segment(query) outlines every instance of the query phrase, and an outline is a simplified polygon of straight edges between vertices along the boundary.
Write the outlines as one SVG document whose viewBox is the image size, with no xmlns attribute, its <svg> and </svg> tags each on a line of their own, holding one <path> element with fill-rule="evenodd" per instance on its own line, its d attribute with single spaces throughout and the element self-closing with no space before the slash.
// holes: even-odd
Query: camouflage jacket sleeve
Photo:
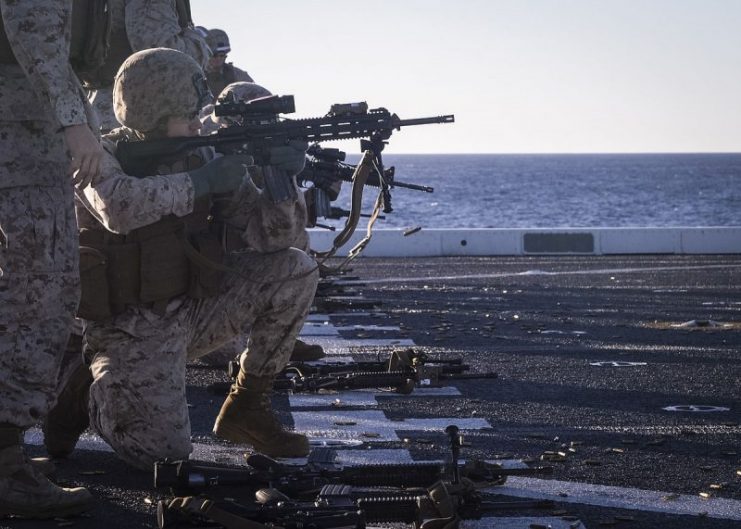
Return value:
<svg viewBox="0 0 741 529">
<path fill-rule="evenodd" d="M 194 190 L 189 176 L 185 172 L 140 178 L 132 177 L 125 174 L 113 153 L 113 148 L 107 140 L 103 141 L 107 154 L 104 158 L 102 172 L 103 180 L 94 187 L 85 188 L 81 199 L 86 209 L 107 229 L 115 233 L 125 234 L 133 230 L 153 223 L 171 214 L 181 217 L 192 212 L 194 203 Z"/>
<path fill-rule="evenodd" d="M 203 38 L 192 28 L 184 29 L 180 27 L 174 0 L 127 0 L 125 9 L 126 30 L 132 50 L 137 51 L 157 47 L 165 47 L 178 50 L 191 56 L 204 68 L 211 55 L 210 49 Z"/>
<path fill-rule="evenodd" d="M 274 205 L 262 191 L 258 190 L 250 179 L 246 179 L 245 183 L 235 195 L 232 208 L 224 212 L 225 220 L 230 224 L 240 229 L 242 233 L 241 237 L 248 247 L 263 253 L 269 253 L 291 247 L 306 249 L 308 245 L 308 236 L 305 228 L 306 224 L 306 205 L 302 193 L 298 192 L 298 200 L 293 201 L 289 200 Z M 250 170 L 250 175 L 254 180 L 260 181 L 259 168 L 252 166 Z"/>
<path fill-rule="evenodd" d="M 62 127 L 87 123 L 84 102 L 85 98 L 84 93 L 69 63 L 72 0 L 0 0 L 0 7 L 6 32 L 16 59 L 28 78 L 30 87 L 42 102 L 48 102 L 54 115 Z"/>
</svg>

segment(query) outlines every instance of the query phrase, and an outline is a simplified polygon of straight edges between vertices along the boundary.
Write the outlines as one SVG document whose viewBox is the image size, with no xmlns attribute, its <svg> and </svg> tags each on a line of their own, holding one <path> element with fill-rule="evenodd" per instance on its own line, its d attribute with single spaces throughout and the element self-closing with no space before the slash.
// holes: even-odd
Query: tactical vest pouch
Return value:
<svg viewBox="0 0 741 529">
<path fill-rule="evenodd" d="M 139 303 L 140 275 L 140 249 L 138 243 L 119 243 L 106 245 L 106 252 L 109 258 L 107 271 L 108 275 L 110 297 L 113 313 L 122 313 L 126 305 Z"/>
<path fill-rule="evenodd" d="M 187 293 L 189 285 L 189 261 L 185 254 L 183 232 L 181 231 L 161 234 L 140 242 L 140 264 L 141 276 L 140 299 L 141 303 L 148 303 L 166 300 Z"/>
<path fill-rule="evenodd" d="M 77 315 L 82 318 L 95 321 L 103 320 L 112 316 L 109 294 L 109 287 L 106 270 L 107 260 L 105 255 L 98 249 L 81 245 L 80 250 L 80 276 L 82 293 Z"/>
<path fill-rule="evenodd" d="M 219 295 L 219 288 L 225 272 L 219 267 L 224 263 L 225 253 L 221 243 L 216 236 L 208 233 L 201 233 L 193 236 L 191 242 L 193 247 L 200 255 L 196 258 L 191 258 L 190 269 L 190 278 L 188 294 L 190 298 L 199 299 L 211 297 Z"/>
</svg>

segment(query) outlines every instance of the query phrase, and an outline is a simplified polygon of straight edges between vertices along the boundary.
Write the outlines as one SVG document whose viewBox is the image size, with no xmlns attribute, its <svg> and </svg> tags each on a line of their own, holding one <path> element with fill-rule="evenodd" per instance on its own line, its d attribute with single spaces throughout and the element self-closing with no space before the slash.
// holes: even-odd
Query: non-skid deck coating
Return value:
<svg viewBox="0 0 741 529">
<path fill-rule="evenodd" d="M 511 466 L 530 461 L 555 466 L 554 476 L 515 478 L 494 491 L 520 497 L 552 498 L 559 502 L 556 512 L 509 512 L 465 524 L 470 528 L 572 527 L 578 517 L 583 527 L 668 528 L 741 528 L 741 315 L 741 256 L 530 257 L 403 259 L 361 259 L 353 263 L 353 271 L 342 278 L 332 313 L 312 314 L 304 339 L 325 345 L 333 359 L 379 356 L 410 345 L 434 355 L 461 356 L 474 372 L 498 371 L 499 379 L 454 381 L 448 386 L 401 396 L 369 391 L 316 396 L 278 396 L 274 401 L 284 420 L 309 433 L 315 446 L 335 446 L 338 462 L 349 465 L 380 461 L 441 460 L 448 456 L 443 426 L 457 423 L 467 435 L 462 457 L 500 460 Z M 151 476 L 126 468 L 95 435 L 86 435 L 72 458 L 59 464 L 58 476 L 68 483 L 88 486 L 99 502 L 88 518 L 72 518 L 73 528 L 154 527 L 154 505 L 161 494 L 151 489 Z M 219 370 L 191 366 L 188 386 L 196 458 L 237 465 L 244 450 L 215 440 L 209 432 L 222 399 L 205 391 L 208 383 L 227 379 Z M 0 526 L 54 528 L 61 522 L 4 521 Z M 28 434 L 31 455 L 44 455 L 38 430 Z"/>
</svg>

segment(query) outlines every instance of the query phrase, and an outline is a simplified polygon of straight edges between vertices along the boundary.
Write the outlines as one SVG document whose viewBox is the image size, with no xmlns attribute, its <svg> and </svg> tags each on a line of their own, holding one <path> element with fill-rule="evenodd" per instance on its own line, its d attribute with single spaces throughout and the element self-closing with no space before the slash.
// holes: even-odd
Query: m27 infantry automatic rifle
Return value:
<svg viewBox="0 0 741 529">
<path fill-rule="evenodd" d="M 392 387 L 396 393 L 409 394 L 417 387 L 441 387 L 444 381 L 466 379 L 490 379 L 497 378 L 497 373 L 493 372 L 470 374 L 465 372 L 470 368 L 458 359 L 435 359 L 411 349 L 392 353 L 388 361 L 373 361 L 342 363 L 322 362 L 310 364 L 304 363 L 289 363 L 276 378 L 273 387 L 277 391 L 316 392 L 323 390 L 346 390 L 385 387 Z M 230 385 L 217 383 L 209 386 L 210 391 L 216 394 L 222 394 L 228 392 Z M 239 364 L 233 361 L 228 367 L 230 376 L 234 379 L 239 371 Z"/>
<path fill-rule="evenodd" d="M 345 163 L 346 153 L 336 148 L 324 148 L 318 144 L 313 144 L 307 151 L 308 158 L 305 167 L 297 177 L 297 181 L 300 186 L 310 182 L 315 186 L 328 192 L 330 200 L 335 200 L 338 196 L 330 190 L 331 185 L 339 181 L 351 183 L 356 169 L 356 165 Z M 387 186 L 391 188 L 402 188 L 430 193 L 434 192 L 434 188 L 426 186 L 402 182 L 395 180 L 395 167 L 392 166 L 373 173 L 369 175 L 365 185 L 380 188 Z M 383 211 L 388 214 L 392 211 L 390 202 Z"/>
<path fill-rule="evenodd" d="M 445 429 L 450 439 L 452 452 L 451 471 L 444 471 L 441 466 L 434 467 L 419 465 L 420 473 L 416 471 L 418 465 L 386 465 L 357 467 L 358 473 L 316 475 L 317 469 L 308 470 L 304 477 L 300 477 L 301 470 L 288 472 L 283 465 L 263 456 L 252 456 L 254 464 L 274 478 L 270 487 L 258 490 L 254 500 L 243 503 L 220 501 L 201 496 L 186 496 L 160 502 L 158 509 L 159 528 L 192 526 L 260 529 L 269 526 L 292 527 L 342 527 L 338 522 L 344 519 L 348 527 L 364 527 L 364 523 L 406 523 L 422 529 L 455 529 L 461 519 L 479 519 L 487 514 L 503 510 L 549 508 L 554 505 L 550 501 L 492 501 L 491 497 L 481 495 L 477 489 L 491 485 L 490 477 L 502 482 L 504 470 L 480 464 L 459 466 L 458 460 L 461 443 L 458 427 L 452 425 Z M 296 475 L 296 482 L 305 481 L 311 485 L 309 490 L 320 485 L 319 494 L 312 500 L 296 500 L 287 495 L 286 476 Z M 548 473 L 551 469 L 547 467 L 540 469 L 523 469 L 522 474 Z M 359 486 L 341 483 L 342 477 L 359 480 Z M 195 479 L 191 474 L 189 483 L 210 481 L 202 476 Z M 322 485 L 328 478 L 338 481 Z M 367 476 L 365 480 L 357 478 L 362 475 Z M 443 477 L 452 473 L 452 479 Z"/>
<path fill-rule="evenodd" d="M 153 169 L 157 164 L 197 148 L 210 146 L 223 153 L 242 153 L 252 155 L 256 164 L 269 169 L 271 148 L 287 144 L 292 140 L 301 140 L 313 143 L 326 141 L 359 138 L 369 138 L 360 145 L 362 150 L 373 150 L 377 167 L 381 167 L 380 152 L 384 143 L 395 131 L 404 127 L 427 124 L 455 122 L 453 115 L 411 119 L 401 119 L 384 108 L 369 109 L 367 103 L 334 104 L 326 116 L 291 120 L 280 118 L 280 114 L 287 114 L 295 112 L 294 96 L 271 96 L 248 102 L 239 102 L 233 99 L 221 100 L 215 105 L 215 116 L 233 116 L 235 123 L 206 136 L 165 138 L 131 142 L 120 142 L 117 146 L 117 157 L 126 173 L 135 176 L 153 175 Z M 285 174 L 264 169 L 265 177 L 265 189 L 272 201 L 276 203 L 295 197 L 294 188 Z"/>
<path fill-rule="evenodd" d="M 226 487 L 243 489 L 253 492 L 262 488 L 275 488 L 292 497 L 304 497 L 317 494 L 323 486 L 343 484 L 358 487 L 426 487 L 443 478 L 445 474 L 450 472 L 446 464 L 434 462 L 345 466 L 330 462 L 311 461 L 304 465 L 287 465 L 261 454 L 252 454 L 247 459 L 247 468 L 228 468 L 202 464 L 189 460 L 156 462 L 154 469 L 154 484 L 157 489 L 169 489 L 174 495 L 191 495 Z M 480 487 L 503 485 L 508 476 L 539 475 L 552 474 L 552 467 L 504 468 L 497 464 L 476 460 L 471 460 L 459 466 L 458 474 Z"/>
</svg>

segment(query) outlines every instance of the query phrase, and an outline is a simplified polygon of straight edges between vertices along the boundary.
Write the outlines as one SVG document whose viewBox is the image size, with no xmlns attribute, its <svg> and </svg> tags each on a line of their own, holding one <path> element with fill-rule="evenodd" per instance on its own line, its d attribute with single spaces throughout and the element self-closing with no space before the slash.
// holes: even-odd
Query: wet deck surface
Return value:
<svg viewBox="0 0 741 529">
<path fill-rule="evenodd" d="M 582 521 L 583 527 L 700 528 L 741 528 L 741 256 L 592 256 L 405 259 L 360 259 L 330 288 L 305 330 L 305 341 L 322 343 L 331 355 L 362 357 L 388 353 L 407 344 L 431 354 L 462 357 L 474 372 L 497 371 L 499 379 L 450 381 L 450 391 L 416 391 L 410 396 L 392 396 L 379 392 L 332 395 L 326 403 L 280 396 L 273 401 L 283 417 L 318 440 L 343 439 L 363 444 L 337 448 L 338 460 L 363 462 L 443 459 L 449 455 L 442 427 L 457 423 L 467 436 L 463 457 L 538 462 L 555 457 L 553 477 L 511 478 L 501 490 L 514 497 L 551 497 L 560 502 L 556 512 L 501 513 L 510 519 L 471 521 L 465 527 L 530 527 L 526 514 L 558 528 L 564 510 Z M 66 483 L 88 486 L 99 500 L 89 517 L 70 519 L 73 528 L 155 527 L 154 503 L 166 494 L 152 490 L 152 476 L 126 468 L 93 434 L 87 435 L 71 458 L 58 464 L 58 477 Z M 199 459 L 224 463 L 241 461 L 243 450 L 217 441 L 209 434 L 222 399 L 205 390 L 209 383 L 228 380 L 221 370 L 192 366 L 188 373 L 193 433 Z M 61 521 L 4 520 L 0 527 L 56 527 Z M 30 432 L 31 455 L 44 455 L 37 432 Z M 338 399 L 346 406 L 340 409 L 330 403 Z"/>
</svg>

